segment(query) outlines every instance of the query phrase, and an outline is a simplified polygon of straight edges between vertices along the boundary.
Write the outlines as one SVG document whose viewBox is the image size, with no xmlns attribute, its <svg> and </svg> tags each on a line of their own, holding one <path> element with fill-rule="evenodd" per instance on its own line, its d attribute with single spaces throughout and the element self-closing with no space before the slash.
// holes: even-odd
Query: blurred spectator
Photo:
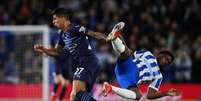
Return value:
<svg viewBox="0 0 201 101">
<path fill-rule="evenodd" d="M 192 61 L 190 57 L 187 52 L 182 50 L 178 50 L 177 52 L 177 56 L 175 60 L 175 66 L 176 72 L 175 70 L 176 74 L 176 81 L 181 82 L 189 82 L 191 79 L 191 71 Z"/>
<path fill-rule="evenodd" d="M 100 74 L 100 78 L 97 80 L 100 82 L 102 82 L 106 80 L 107 81 L 113 81 L 114 77 L 114 71 L 113 73 L 114 69 L 114 65 L 113 64 L 115 63 L 116 59 L 110 52 L 109 49 L 109 45 L 105 43 L 99 43 L 98 49 L 96 54 L 98 58 L 100 61 L 101 67 L 102 67 L 101 71 L 102 71 Z"/>
<path fill-rule="evenodd" d="M 10 53 L 4 68 L 4 76 L 5 82 L 10 83 L 18 83 L 19 81 L 19 70 L 17 70 L 17 66 L 15 54 L 12 52 Z"/>
<path fill-rule="evenodd" d="M 2 36 L 0 36 L 0 70 L 1 68 L 0 73 L 0 78 L 2 81 L 4 77 L 3 76 L 3 71 L 2 71 L 5 67 L 7 54 L 6 49 L 6 45 L 5 38 Z M 1 81 L 0 80 L 0 82 L 1 82 Z"/>
<path fill-rule="evenodd" d="M 0 65 L 2 66 L 1 69 L 4 65 L 4 63 L 6 59 L 7 54 L 6 53 L 6 45 L 5 38 L 1 37 L 0 38 Z"/>
<path fill-rule="evenodd" d="M 108 71 L 102 70 L 99 75 L 97 82 L 97 83 L 102 84 L 105 82 L 111 81 L 109 78 L 109 74 L 106 72 Z"/>
<path fill-rule="evenodd" d="M 114 64 L 116 59 L 115 58 L 109 51 L 109 45 L 105 43 L 103 43 L 99 45 L 99 48 L 96 54 L 101 63 L 101 67 L 105 67 L 109 64 Z"/>
<path fill-rule="evenodd" d="M 200 69 L 201 63 L 201 49 L 197 50 L 199 51 L 196 51 L 195 57 L 193 63 L 192 77 L 192 81 L 198 83 L 200 83 L 201 81 L 201 67 Z"/>
</svg>

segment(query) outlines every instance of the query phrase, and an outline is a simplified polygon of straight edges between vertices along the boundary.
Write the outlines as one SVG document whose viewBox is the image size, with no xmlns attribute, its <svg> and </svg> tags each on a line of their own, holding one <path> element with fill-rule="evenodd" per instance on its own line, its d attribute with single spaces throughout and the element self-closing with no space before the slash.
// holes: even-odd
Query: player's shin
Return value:
<svg viewBox="0 0 201 101">
<path fill-rule="evenodd" d="M 51 94 L 51 101 L 56 101 L 57 95 L 57 91 L 59 87 L 59 84 L 55 83 L 54 82 L 53 90 Z"/>
<path fill-rule="evenodd" d="M 126 48 L 121 39 L 117 37 L 117 38 L 111 41 L 112 43 L 113 49 L 114 49 L 116 53 L 120 54 L 124 52 Z"/>
<path fill-rule="evenodd" d="M 59 100 L 63 100 L 67 89 L 66 85 L 65 84 L 62 88 L 61 95 L 60 93 Z"/>
<path fill-rule="evenodd" d="M 136 93 L 135 92 L 130 90 L 117 87 L 113 86 L 110 87 L 112 87 L 112 91 L 118 95 L 122 97 L 127 99 L 136 100 L 137 98 Z"/>
</svg>

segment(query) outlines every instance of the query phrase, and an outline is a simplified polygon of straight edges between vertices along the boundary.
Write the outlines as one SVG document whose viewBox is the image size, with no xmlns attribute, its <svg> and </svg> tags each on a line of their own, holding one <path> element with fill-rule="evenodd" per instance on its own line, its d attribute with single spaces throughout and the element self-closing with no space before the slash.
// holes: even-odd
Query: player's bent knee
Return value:
<svg viewBox="0 0 201 101">
<path fill-rule="evenodd" d="M 122 59 L 127 59 L 131 54 L 128 48 L 126 48 L 126 50 L 122 53 L 121 53 L 119 58 Z"/>
<path fill-rule="evenodd" d="M 55 78 L 54 81 L 54 83 L 58 83 L 57 84 L 61 83 L 59 79 L 57 78 Z"/>
<path fill-rule="evenodd" d="M 56 75 L 54 78 L 54 82 L 57 83 L 61 83 L 60 75 Z"/>
<path fill-rule="evenodd" d="M 64 78 L 61 78 L 61 82 L 62 86 L 65 86 L 66 84 L 66 82 Z"/>
</svg>

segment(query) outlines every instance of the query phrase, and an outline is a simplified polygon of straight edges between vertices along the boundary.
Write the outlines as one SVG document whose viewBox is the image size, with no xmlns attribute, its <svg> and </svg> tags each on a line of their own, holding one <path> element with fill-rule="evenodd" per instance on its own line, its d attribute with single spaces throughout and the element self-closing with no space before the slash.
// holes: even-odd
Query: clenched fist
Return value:
<svg viewBox="0 0 201 101">
<path fill-rule="evenodd" d="M 39 53 L 44 53 L 44 46 L 40 44 L 36 44 L 35 46 L 34 44 L 34 50 Z"/>
</svg>

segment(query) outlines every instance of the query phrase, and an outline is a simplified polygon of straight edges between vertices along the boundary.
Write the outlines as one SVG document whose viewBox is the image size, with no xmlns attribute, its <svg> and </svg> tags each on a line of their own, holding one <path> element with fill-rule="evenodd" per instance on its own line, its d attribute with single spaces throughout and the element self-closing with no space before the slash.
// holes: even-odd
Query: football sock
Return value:
<svg viewBox="0 0 201 101">
<path fill-rule="evenodd" d="M 123 53 L 125 50 L 125 46 L 122 41 L 123 40 L 119 40 L 121 39 L 117 37 L 117 38 L 111 41 L 112 43 L 113 48 L 115 51 L 116 52 L 119 54 Z"/>
<path fill-rule="evenodd" d="M 75 101 L 96 101 L 88 92 L 84 91 L 81 91 L 77 93 L 75 99 Z"/>
<path fill-rule="evenodd" d="M 135 92 L 130 90 L 117 87 L 111 85 L 112 89 L 113 92 L 118 95 L 124 98 L 129 99 L 135 100 L 136 98 L 136 93 Z"/>
<path fill-rule="evenodd" d="M 53 94 L 56 94 L 57 90 L 59 86 L 59 84 L 54 83 L 53 92 Z"/>
<path fill-rule="evenodd" d="M 62 100 L 64 98 L 66 91 L 67 87 L 64 85 L 62 88 L 61 95 L 60 93 L 59 100 Z"/>
</svg>

